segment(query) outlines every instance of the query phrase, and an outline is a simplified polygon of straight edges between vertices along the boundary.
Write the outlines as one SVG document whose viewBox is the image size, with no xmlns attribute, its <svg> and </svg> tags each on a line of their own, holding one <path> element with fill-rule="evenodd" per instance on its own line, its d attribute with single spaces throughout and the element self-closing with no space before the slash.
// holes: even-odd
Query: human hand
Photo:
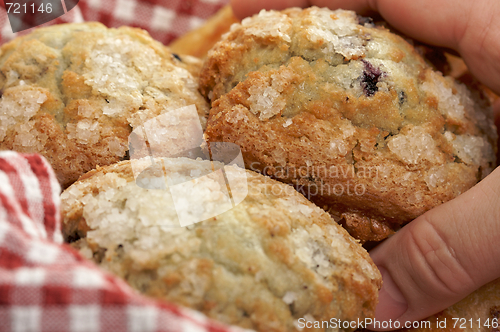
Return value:
<svg viewBox="0 0 500 332">
<path fill-rule="evenodd" d="M 397 320 L 401 322 L 419 320 L 441 311 L 488 282 L 500 277 L 500 247 L 496 244 L 500 235 L 500 167 L 470 190 L 455 199 L 429 211 L 412 222 L 371 252 L 371 256 L 382 272 L 384 284 L 380 293 L 380 302 L 376 311 L 376 320 L 381 321 Z M 473 75 L 496 93 L 500 94 L 500 22 L 495 19 L 500 13 L 500 3 L 496 0 L 484 0 L 480 2 L 442 0 L 444 1 L 421 0 L 416 2 L 392 0 L 253 0 L 232 0 L 233 9 L 236 15 L 241 18 L 256 13 L 261 9 L 282 9 L 293 6 L 302 7 L 313 5 L 322 7 L 351 9 L 365 15 L 376 11 L 393 26 L 409 36 L 427 43 L 456 50 L 464 59 Z M 494 106 L 497 111 L 496 124 L 500 126 L 500 102 Z"/>
<path fill-rule="evenodd" d="M 500 219 L 500 168 L 498 168 L 473 188 L 454 199 L 427 212 L 410 223 L 370 253 L 372 258 L 381 271 L 384 284 L 379 296 L 379 304 L 376 310 L 376 320 L 381 321 L 397 320 L 401 322 L 419 320 L 438 312 L 457 302 L 476 289 L 500 276 L 499 249 L 497 244 L 499 235 L 498 226 Z"/>
</svg>

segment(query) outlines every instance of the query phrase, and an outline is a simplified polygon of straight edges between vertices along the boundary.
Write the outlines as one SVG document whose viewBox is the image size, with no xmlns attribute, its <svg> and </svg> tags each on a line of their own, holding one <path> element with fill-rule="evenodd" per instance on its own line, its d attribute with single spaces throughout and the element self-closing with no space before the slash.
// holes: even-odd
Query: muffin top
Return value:
<svg viewBox="0 0 500 332">
<path fill-rule="evenodd" d="M 0 50 L 0 87 L 2 94 L 0 101 L 0 149 L 10 149 L 22 152 L 39 152 L 51 162 L 62 185 L 66 186 L 97 165 L 105 165 L 128 158 L 128 134 L 151 118 L 187 105 L 196 105 L 202 126 L 206 124 L 208 105 L 198 91 L 197 78 L 193 75 L 199 67 L 199 61 L 193 58 L 182 59 L 154 40 L 143 30 L 125 27 L 110 30 L 100 23 L 82 23 L 57 25 L 35 30 L 30 34 L 16 39 L 2 46 Z"/>
<path fill-rule="evenodd" d="M 63 228 L 66 239 L 83 254 L 107 270 L 123 278 L 134 288 L 145 294 L 187 306 L 201 311 L 211 317 L 227 323 L 261 331 L 298 331 L 300 321 L 339 319 L 353 321 L 373 316 L 381 281 L 379 272 L 364 249 L 326 213 L 299 194 L 291 187 L 254 172 L 214 162 L 181 158 L 157 160 L 154 164 L 148 158 L 122 162 L 92 171 L 73 184 L 62 193 Z M 227 203 L 228 195 L 222 193 L 225 186 L 220 184 L 218 172 L 224 170 L 234 199 L 238 188 L 247 190 L 247 196 L 238 204 L 229 207 L 227 211 L 186 227 L 180 227 L 179 201 L 186 206 L 190 200 L 196 206 L 188 211 L 200 210 L 209 211 L 215 205 L 219 207 Z M 142 184 L 156 181 L 163 176 L 167 185 L 164 189 L 146 189 Z M 183 192 L 187 195 L 180 199 L 179 192 Z M 327 331 L 324 327 L 313 331 Z"/>
<path fill-rule="evenodd" d="M 326 209 L 354 235 L 363 241 L 383 239 L 407 222 L 431 208 L 459 195 L 488 174 L 495 167 L 496 133 L 488 100 L 477 90 L 473 91 L 431 67 L 412 45 L 399 36 L 350 11 L 324 9 L 312 7 L 304 10 L 296 8 L 281 11 L 264 11 L 235 25 L 209 53 L 200 76 L 200 88 L 212 103 L 206 134 L 208 141 L 227 141 L 240 145 L 247 167 L 294 185 L 309 198 Z"/>
</svg>

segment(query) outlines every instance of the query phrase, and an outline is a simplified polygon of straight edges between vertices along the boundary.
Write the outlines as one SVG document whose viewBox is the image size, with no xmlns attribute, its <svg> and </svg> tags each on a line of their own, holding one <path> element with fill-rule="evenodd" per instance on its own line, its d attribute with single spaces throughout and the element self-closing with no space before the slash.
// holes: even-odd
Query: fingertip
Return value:
<svg viewBox="0 0 500 332">
<path fill-rule="evenodd" d="M 269 10 L 273 9 L 276 10 L 281 10 L 292 7 L 305 7 L 309 4 L 307 0 L 255 0 L 251 1 L 245 0 L 231 0 L 231 5 L 234 13 L 237 18 L 242 19 L 249 16 L 256 14 L 262 9 Z"/>
</svg>

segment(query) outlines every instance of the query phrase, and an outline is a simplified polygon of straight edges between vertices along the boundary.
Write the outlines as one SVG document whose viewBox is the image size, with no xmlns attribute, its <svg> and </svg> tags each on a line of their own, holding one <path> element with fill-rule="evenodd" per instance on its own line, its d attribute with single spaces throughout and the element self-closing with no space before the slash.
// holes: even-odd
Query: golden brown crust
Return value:
<svg viewBox="0 0 500 332">
<path fill-rule="evenodd" d="M 355 237 L 364 241 L 379 241 L 391 234 L 402 224 L 411 220 L 432 207 L 451 199 L 477 182 L 476 167 L 453 162 L 452 148 L 448 142 L 441 138 L 439 153 L 448 155 L 441 161 L 445 170 L 439 188 L 429 188 L 428 179 L 435 162 L 423 159 L 417 164 L 407 165 L 381 145 L 388 143 L 385 139 L 391 128 L 377 129 L 377 122 L 388 118 L 383 116 L 387 95 L 378 94 L 377 99 L 357 98 L 342 91 L 328 99 L 309 103 L 294 96 L 295 87 L 306 82 L 297 75 L 289 83 L 288 90 L 283 90 L 282 95 L 293 95 L 289 99 L 302 105 L 300 113 L 292 117 L 278 116 L 264 122 L 251 112 L 248 90 L 280 72 L 271 70 L 266 73 L 252 72 L 247 79 L 223 97 L 214 102 L 205 136 L 211 141 L 221 141 L 234 142 L 242 148 L 247 168 L 260 172 L 296 186 L 299 191 L 322 207 L 326 207 Z M 426 134 L 440 131 L 445 120 L 438 114 L 428 114 Z M 344 138 L 345 131 L 338 131 L 347 124 L 346 118 L 356 125 L 359 117 L 371 124 L 367 128 L 355 127 L 355 134 Z M 311 77 L 299 58 L 285 68 Z M 339 114 L 338 100 L 342 100 L 342 113 Z M 332 150 L 332 142 L 340 146 Z M 378 106 L 381 110 L 380 114 L 376 112 Z"/>
<path fill-rule="evenodd" d="M 359 25 L 355 13 L 343 11 L 330 11 L 313 7 L 305 10 L 292 9 L 281 12 L 264 12 L 237 25 L 210 53 L 200 77 L 202 92 L 213 100 L 205 137 L 210 141 L 234 142 L 241 147 L 246 167 L 293 185 L 308 198 L 326 209 L 354 235 L 362 241 L 379 241 L 391 234 L 404 224 L 431 208 L 455 197 L 469 188 L 492 170 L 495 161 L 496 137 L 489 107 L 479 96 L 471 95 L 464 86 L 432 70 L 410 44 L 386 30 L 368 25 Z M 464 151 L 477 153 L 473 157 Z"/>
<path fill-rule="evenodd" d="M 170 192 L 144 189 L 136 186 L 129 160 L 114 165 L 100 168 L 76 182 L 62 194 L 65 234 L 83 254 L 97 262 L 104 268 L 122 277 L 136 289 L 150 296 L 161 298 L 199 310 L 211 317 L 232 324 L 261 331 L 298 331 L 297 325 L 300 318 L 322 320 L 334 318 L 345 320 L 362 319 L 373 315 L 381 280 L 378 271 L 365 250 L 325 213 L 288 186 L 247 170 L 248 196 L 231 210 L 186 228 L 173 227 L 169 223 L 177 218 L 169 199 Z M 207 161 L 196 161 L 181 158 L 164 161 L 163 171 L 174 180 L 196 172 L 211 172 L 213 166 Z M 305 329 L 305 331 L 325 331 L 325 329 Z"/>
<path fill-rule="evenodd" d="M 108 29 L 99 23 L 65 24 L 39 29 L 26 36 L 18 38 L 2 46 L 0 50 L 0 87 L 3 93 L 0 102 L 0 149 L 10 149 L 22 152 L 39 152 L 51 162 L 62 185 L 67 186 L 83 174 L 99 165 L 106 165 L 128 158 L 128 136 L 132 130 L 152 118 L 180 107 L 192 104 L 196 105 L 202 124 L 206 121 L 208 106 L 197 90 L 197 83 L 193 73 L 200 63 L 191 58 L 187 61 L 174 57 L 168 49 L 154 40 L 143 30 L 131 28 Z"/>
</svg>

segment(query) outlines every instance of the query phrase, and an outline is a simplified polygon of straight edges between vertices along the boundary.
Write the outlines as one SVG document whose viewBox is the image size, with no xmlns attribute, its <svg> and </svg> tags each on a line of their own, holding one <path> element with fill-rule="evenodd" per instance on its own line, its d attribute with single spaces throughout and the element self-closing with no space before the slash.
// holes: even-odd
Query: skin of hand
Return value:
<svg viewBox="0 0 500 332">
<path fill-rule="evenodd" d="M 474 187 L 456 198 L 427 212 L 410 223 L 369 253 L 381 271 L 383 278 L 375 319 L 380 322 L 399 321 L 403 327 L 405 322 L 423 319 L 444 309 L 462 299 L 481 286 L 500 277 L 500 247 L 497 242 L 500 237 L 500 166 Z M 467 0 L 419 0 L 415 1 L 385 0 L 231 0 L 234 13 L 241 18 L 257 13 L 261 9 L 284 9 L 290 7 L 304 7 L 314 5 L 321 7 L 351 9 L 365 16 L 377 12 L 394 27 L 409 36 L 427 43 L 452 49 L 460 54 L 474 76 L 496 93 L 500 95 L 500 19 L 500 0 L 471 1 Z M 496 124 L 500 127 L 500 99 L 494 106 Z M 385 330 L 377 325 L 372 325 L 373 330 Z"/>
</svg>

